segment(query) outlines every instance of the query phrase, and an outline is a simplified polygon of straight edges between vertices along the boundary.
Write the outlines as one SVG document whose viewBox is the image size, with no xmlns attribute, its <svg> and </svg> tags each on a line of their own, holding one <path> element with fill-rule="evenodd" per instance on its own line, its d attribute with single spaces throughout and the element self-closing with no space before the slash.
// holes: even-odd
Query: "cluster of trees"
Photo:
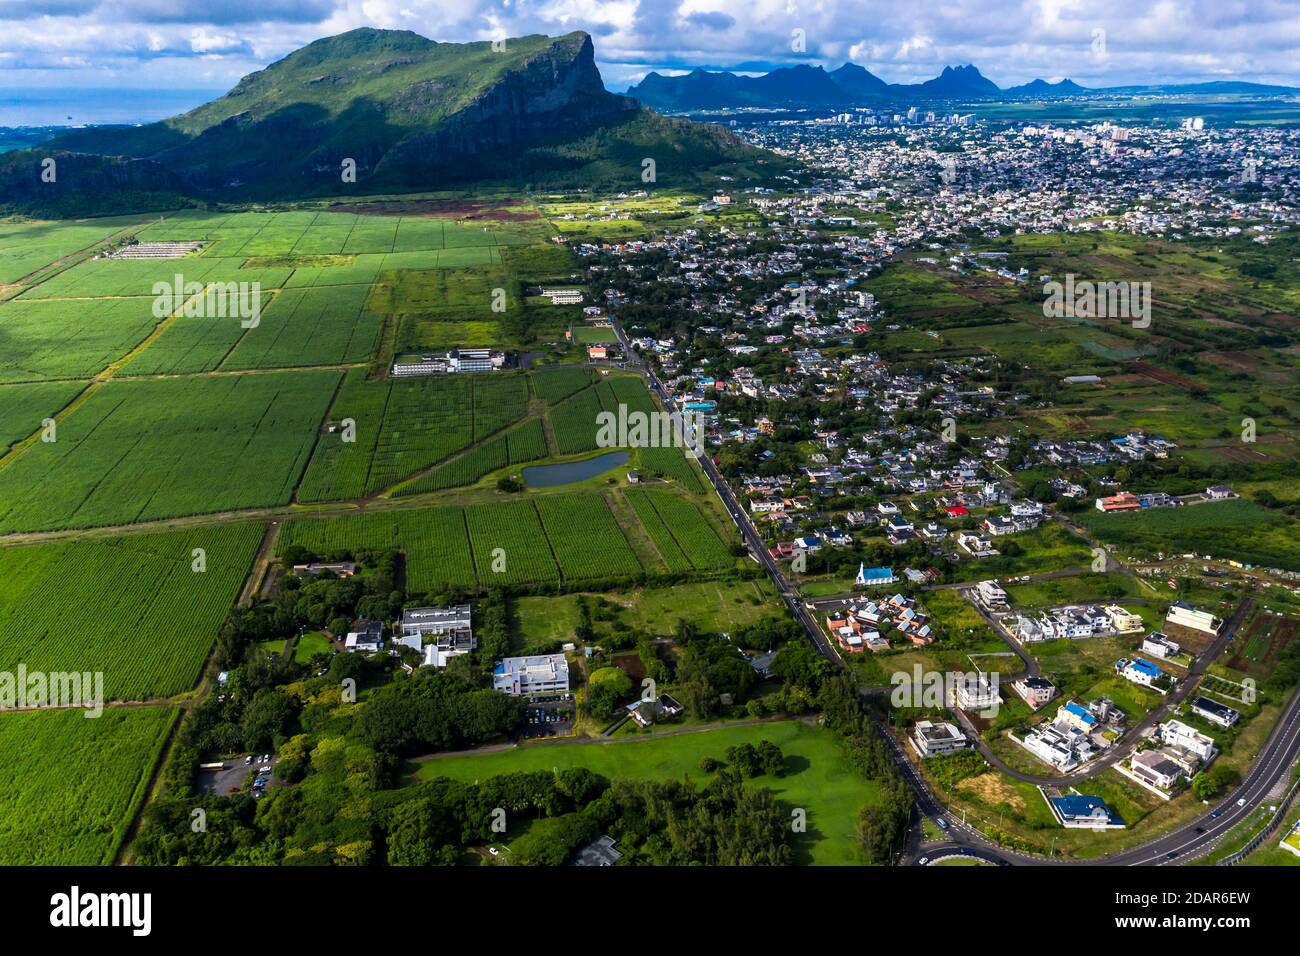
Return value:
<svg viewBox="0 0 1300 956">
<path fill-rule="evenodd" d="M 627 673 L 618 667 L 608 666 L 595 669 L 589 674 L 584 701 L 584 705 L 590 714 L 598 720 L 610 720 L 619 708 L 631 697 L 634 687 L 632 679 Z"/>
<path fill-rule="evenodd" d="M 726 758 L 729 765 L 735 768 L 747 779 L 763 775 L 779 776 L 784 772 L 785 758 L 779 747 L 771 741 L 765 739 L 756 744 L 746 743 L 729 747 L 726 752 Z"/>
<path fill-rule="evenodd" d="M 902 848 L 913 809 L 914 796 L 910 787 L 898 771 L 885 742 L 872 726 L 866 707 L 854 681 L 848 675 L 838 674 L 824 681 L 820 693 L 823 725 L 844 735 L 850 761 L 862 775 L 878 784 L 879 799 L 860 810 L 855 833 L 868 861 L 874 863 L 889 863 Z"/>
<path fill-rule="evenodd" d="M 509 862 L 527 865 L 561 865 L 578 848 L 606 831 L 616 838 L 626 864 L 782 865 L 791 862 L 789 812 L 766 791 L 745 788 L 737 771 L 726 770 L 701 791 L 688 782 L 613 781 L 582 768 L 505 774 L 474 783 L 439 778 L 414 786 L 391 789 L 398 763 L 391 756 L 340 737 L 305 735 L 293 738 L 286 749 L 312 770 L 296 787 L 271 789 L 264 798 L 205 796 L 157 801 L 146 810 L 137 846 L 139 861 L 146 865 L 281 864 L 294 865 L 453 865 L 467 861 L 466 850 L 505 839 L 527 822 L 527 830 L 513 840 Z"/>
</svg>

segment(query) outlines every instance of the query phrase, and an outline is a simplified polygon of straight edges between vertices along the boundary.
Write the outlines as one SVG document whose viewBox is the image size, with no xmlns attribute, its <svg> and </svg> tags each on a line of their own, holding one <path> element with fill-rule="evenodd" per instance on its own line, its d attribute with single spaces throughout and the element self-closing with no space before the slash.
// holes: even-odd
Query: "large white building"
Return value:
<svg viewBox="0 0 1300 956">
<path fill-rule="evenodd" d="M 451 658 L 474 650 L 476 645 L 471 624 L 471 609 L 468 604 L 446 607 L 407 608 L 398 623 L 397 644 L 412 648 L 422 653 L 424 666 L 445 667 Z"/>
<path fill-rule="evenodd" d="M 1217 634 L 1221 622 L 1211 613 L 1198 610 L 1182 602 L 1177 602 L 1170 606 L 1165 623 L 1180 626 L 1210 634 Z"/>
<path fill-rule="evenodd" d="M 494 689 L 513 696 L 527 696 L 565 692 L 569 690 L 569 673 L 567 660 L 563 654 L 505 658 L 495 666 L 493 676 Z"/>
</svg>

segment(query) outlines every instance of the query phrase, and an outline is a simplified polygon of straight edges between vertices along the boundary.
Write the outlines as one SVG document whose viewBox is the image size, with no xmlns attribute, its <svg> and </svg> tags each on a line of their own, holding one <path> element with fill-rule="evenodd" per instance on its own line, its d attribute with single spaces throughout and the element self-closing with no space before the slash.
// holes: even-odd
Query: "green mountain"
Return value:
<svg viewBox="0 0 1300 956">
<path fill-rule="evenodd" d="M 94 128 L 67 133 L 49 144 L 50 148 L 151 162 L 175 176 L 192 194 L 212 199 L 239 201 L 438 188 L 482 181 L 640 185 L 643 157 L 655 158 L 660 179 L 675 172 L 677 184 L 691 185 L 713 165 L 777 161 L 721 129 L 668 120 L 641 109 L 634 99 L 606 92 L 596 66 L 591 38 L 580 31 L 556 38 L 536 36 L 508 39 L 499 51 L 490 43 L 437 43 L 411 32 L 363 28 L 314 42 L 242 80 L 227 95 L 180 116 L 142 127 Z M 355 167 L 355 181 L 346 181 L 344 169 Z"/>
</svg>

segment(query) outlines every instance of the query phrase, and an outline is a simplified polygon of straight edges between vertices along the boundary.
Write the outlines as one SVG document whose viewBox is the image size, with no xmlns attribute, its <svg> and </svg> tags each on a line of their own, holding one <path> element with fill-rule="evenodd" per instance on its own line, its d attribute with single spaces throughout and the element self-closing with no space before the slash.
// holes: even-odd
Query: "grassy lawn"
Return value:
<svg viewBox="0 0 1300 956">
<path fill-rule="evenodd" d="M 616 607 L 611 621 L 595 620 L 594 629 L 597 637 L 613 630 L 640 630 L 657 636 L 671 636 L 679 619 L 687 620 L 706 632 L 731 632 L 752 624 L 764 615 L 784 614 L 769 582 L 764 580 L 733 582 L 720 581 L 679 584 L 672 587 L 642 588 L 588 597 L 605 599 Z M 573 640 L 574 630 L 578 623 L 577 594 L 554 597 L 520 597 L 514 603 L 518 645 L 525 650 Z"/>
<path fill-rule="evenodd" d="M 333 644 L 323 632 L 309 632 L 302 635 L 296 643 L 294 651 L 294 660 L 298 663 L 308 663 L 315 654 L 329 653 Z"/>
<path fill-rule="evenodd" d="M 794 835 L 795 858 L 798 863 L 820 865 L 855 865 L 861 862 L 853 832 L 858 811 L 877 796 L 876 784 L 863 780 L 846 762 L 836 734 L 795 720 L 669 736 L 632 737 L 620 740 L 562 745 L 525 746 L 495 753 L 434 759 L 421 764 L 417 774 L 422 781 L 442 776 L 463 780 L 478 780 L 499 774 L 581 766 L 611 778 L 679 779 L 685 776 L 702 785 L 712 776 L 698 769 L 701 759 L 708 755 L 722 760 L 727 747 L 767 739 L 778 745 L 786 755 L 786 773 L 780 777 L 758 776 L 750 785 L 769 789 L 789 806 L 807 810 L 807 833 Z"/>
</svg>

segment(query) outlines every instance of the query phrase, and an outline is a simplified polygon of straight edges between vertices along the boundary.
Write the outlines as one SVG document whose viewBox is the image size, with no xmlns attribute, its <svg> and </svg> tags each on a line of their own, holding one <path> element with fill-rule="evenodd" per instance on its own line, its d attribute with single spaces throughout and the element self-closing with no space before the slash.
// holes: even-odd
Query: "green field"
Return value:
<svg viewBox="0 0 1300 956">
<path fill-rule="evenodd" d="M 0 670 L 13 671 L 21 662 L 31 671 L 103 672 L 104 693 L 109 699 L 134 700 L 171 695 L 192 688 L 221 625 L 239 593 L 263 534 L 261 525 L 246 524 L 159 534 L 145 534 L 0 548 L 0 632 L 7 636 L 0 650 Z"/>
<path fill-rule="evenodd" d="M 339 375 L 331 371 L 199 378 L 109 381 L 58 422 L 56 441 L 33 443 L 0 469 L 0 532 L 117 525 L 160 518 L 287 503 L 310 455 L 328 398 Z"/>
<path fill-rule="evenodd" d="M 0 714 L 0 865 L 110 865 L 145 794 L 151 771 L 178 712 L 174 707 L 110 708 L 97 718 L 88 720 L 79 710 Z"/>
<path fill-rule="evenodd" d="M 618 608 L 617 615 L 610 621 L 593 621 L 594 643 L 599 643 L 602 634 L 638 631 L 671 638 L 679 620 L 688 621 L 700 631 L 710 633 L 731 633 L 751 625 L 765 615 L 779 616 L 784 613 L 769 583 L 765 579 L 744 582 L 710 581 L 674 584 L 670 587 L 650 587 L 624 590 L 600 596 Z M 579 617 L 576 594 L 555 596 L 526 596 L 515 599 L 515 616 L 518 626 L 516 649 L 525 654 L 541 649 L 549 650 L 561 643 L 573 640 Z"/>
<path fill-rule="evenodd" d="M 1104 541 L 1117 545 L 1123 552 L 1149 555 L 1163 552 L 1170 555 L 1190 552 L 1235 560 L 1245 563 L 1300 570 L 1300 522 L 1284 513 L 1268 510 L 1249 500 L 1236 499 L 1174 508 L 1151 509 L 1129 514 L 1105 514 L 1091 510 L 1079 516 L 1083 526 Z"/>
<path fill-rule="evenodd" d="M 689 778 L 702 785 L 711 776 L 698 769 L 701 758 L 709 756 L 724 760 L 727 747 L 769 739 L 784 751 L 789 769 L 782 777 L 761 776 L 747 784 L 768 789 L 791 807 L 807 810 L 807 833 L 794 835 L 796 863 L 823 865 L 853 865 L 861 863 L 853 830 L 858 811 L 876 797 L 876 784 L 863 780 L 846 761 L 839 738 L 832 732 L 796 721 L 782 721 L 750 726 L 723 728 L 700 732 L 558 746 L 533 746 L 477 756 L 439 758 L 422 763 L 417 774 L 423 781 L 442 776 L 471 781 L 505 773 L 581 766 L 611 778 L 626 777 L 656 780 Z"/>
</svg>

